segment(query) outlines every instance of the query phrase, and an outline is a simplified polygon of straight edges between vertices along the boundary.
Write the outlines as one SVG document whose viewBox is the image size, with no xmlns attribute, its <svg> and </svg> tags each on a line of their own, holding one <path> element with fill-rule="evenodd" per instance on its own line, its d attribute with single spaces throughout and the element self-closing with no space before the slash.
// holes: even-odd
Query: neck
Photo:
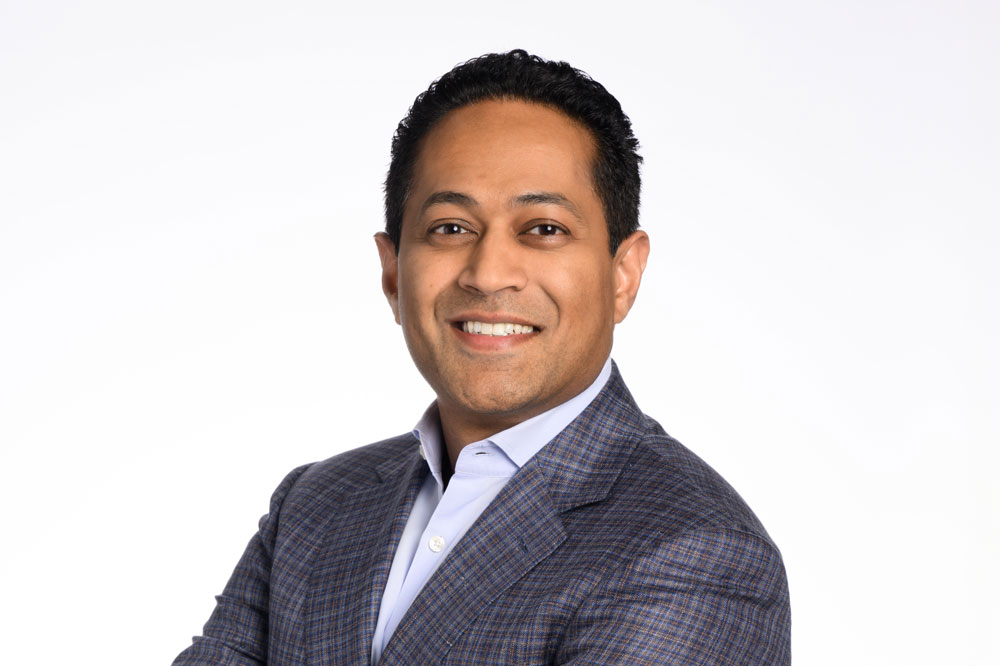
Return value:
<svg viewBox="0 0 1000 666">
<path fill-rule="evenodd" d="M 564 404 L 582 395 L 595 384 L 603 369 L 603 364 L 581 385 L 576 385 L 551 394 L 547 398 L 537 402 L 531 401 L 506 411 L 474 411 L 466 405 L 439 395 L 436 404 L 439 420 L 441 437 L 448 456 L 448 464 L 443 466 L 452 470 L 463 448 L 474 442 L 481 441 Z M 586 406 L 581 402 L 577 413 Z M 596 387 L 590 398 L 594 396 L 600 387 Z"/>
<path fill-rule="evenodd" d="M 530 418 L 531 416 L 518 417 L 507 414 L 499 415 L 487 415 L 493 418 L 478 418 L 470 419 L 443 406 L 438 404 L 441 427 L 441 433 L 449 461 L 448 468 L 449 473 L 454 470 L 455 463 L 462 449 L 466 446 L 474 442 L 480 441 Z"/>
</svg>

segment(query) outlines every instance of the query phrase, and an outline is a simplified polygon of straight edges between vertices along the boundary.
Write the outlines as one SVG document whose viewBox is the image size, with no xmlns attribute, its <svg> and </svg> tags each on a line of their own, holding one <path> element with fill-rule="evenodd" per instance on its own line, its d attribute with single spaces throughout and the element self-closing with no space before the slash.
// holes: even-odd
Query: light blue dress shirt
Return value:
<svg viewBox="0 0 1000 666">
<path fill-rule="evenodd" d="M 611 376 L 611 361 L 609 357 L 595 381 L 581 393 L 563 404 L 483 440 L 469 444 L 462 448 L 446 490 L 441 470 L 449 462 L 442 438 L 436 404 L 431 405 L 413 430 L 430 470 L 418 494 L 394 556 L 382 599 L 373 640 L 371 661 L 373 666 L 377 665 L 386 644 L 414 599 L 450 551 L 519 468 L 523 465 L 579 415 L 597 395 Z"/>
</svg>

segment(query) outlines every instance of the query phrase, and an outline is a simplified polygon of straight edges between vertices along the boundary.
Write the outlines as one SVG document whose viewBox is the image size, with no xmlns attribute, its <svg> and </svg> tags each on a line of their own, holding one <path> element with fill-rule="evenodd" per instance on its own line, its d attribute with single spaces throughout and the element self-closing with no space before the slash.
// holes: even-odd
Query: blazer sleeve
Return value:
<svg viewBox="0 0 1000 666">
<path fill-rule="evenodd" d="M 772 544 L 756 535 L 736 530 L 712 530 L 658 540 L 588 599 L 571 620 L 557 655 L 556 663 L 575 666 L 647 665 L 695 666 L 778 666 L 790 664 L 790 613 L 786 577 L 781 557 Z"/>
<path fill-rule="evenodd" d="M 195 636 L 191 645 L 174 660 L 173 666 L 258 666 L 266 664 L 268 649 L 268 618 L 271 566 L 282 505 L 287 494 L 309 465 L 304 465 L 288 474 L 273 494 L 268 513 L 260 519 L 258 532 L 251 539 L 221 595 L 216 596 L 217 605 L 205 626 L 201 636 Z"/>
</svg>

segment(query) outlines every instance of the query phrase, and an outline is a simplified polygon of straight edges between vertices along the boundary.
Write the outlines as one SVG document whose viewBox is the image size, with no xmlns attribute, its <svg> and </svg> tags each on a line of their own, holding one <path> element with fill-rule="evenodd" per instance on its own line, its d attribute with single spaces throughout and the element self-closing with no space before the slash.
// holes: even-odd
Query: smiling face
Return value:
<svg viewBox="0 0 1000 666">
<path fill-rule="evenodd" d="M 614 325 L 625 317 L 635 297 L 648 249 L 646 234 L 640 230 L 624 241 L 612 258 L 602 204 L 595 193 L 591 176 L 595 147 L 589 131 L 554 108 L 519 101 L 484 101 L 449 112 L 424 138 L 405 207 L 398 256 L 385 233 L 376 236 L 383 267 L 383 287 L 417 367 L 437 394 L 439 413 L 449 448 L 486 437 L 560 404 L 585 389 L 595 379 L 611 350 Z"/>
</svg>

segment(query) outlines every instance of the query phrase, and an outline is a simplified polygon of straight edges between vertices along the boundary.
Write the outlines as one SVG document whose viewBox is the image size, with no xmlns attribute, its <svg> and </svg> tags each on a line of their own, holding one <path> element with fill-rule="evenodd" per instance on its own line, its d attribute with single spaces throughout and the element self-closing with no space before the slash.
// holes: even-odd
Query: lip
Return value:
<svg viewBox="0 0 1000 666">
<path fill-rule="evenodd" d="M 524 318 L 513 315 L 493 313 L 471 312 L 461 314 L 448 320 L 451 329 L 465 347 L 477 352 L 501 352 L 512 351 L 518 347 L 535 339 L 541 331 L 541 327 Z M 462 329 L 461 324 L 466 321 L 477 321 L 485 323 L 504 323 L 519 324 L 523 326 L 531 326 L 535 329 L 530 333 L 524 333 L 515 335 L 495 336 L 467 333 Z"/>
</svg>

